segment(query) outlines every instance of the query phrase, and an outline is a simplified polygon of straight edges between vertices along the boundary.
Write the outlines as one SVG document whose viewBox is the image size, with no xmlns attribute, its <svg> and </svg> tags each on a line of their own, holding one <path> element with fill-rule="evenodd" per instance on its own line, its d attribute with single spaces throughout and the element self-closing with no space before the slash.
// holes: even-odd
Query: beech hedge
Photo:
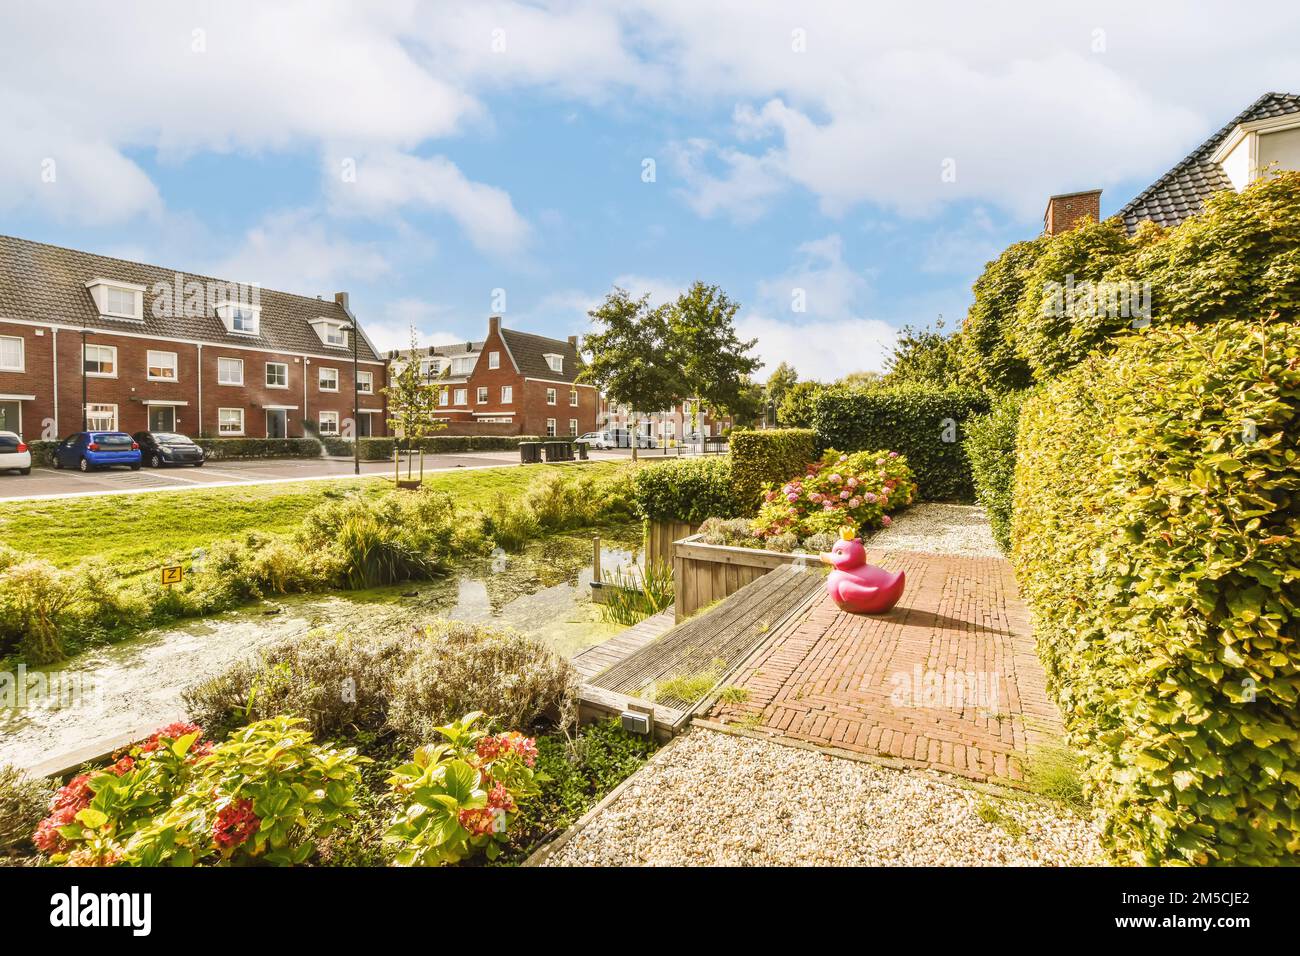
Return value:
<svg viewBox="0 0 1300 956">
<path fill-rule="evenodd" d="M 1086 755 L 1088 792 L 1104 813 L 1107 841 L 1118 857 L 1142 863 L 1273 864 L 1296 861 L 1300 845 L 1300 470 L 1300 324 L 1230 320 L 1209 326 L 1158 327 L 1124 338 L 1111 355 L 1093 355 L 1026 401 L 1021 411 L 1013 513 L 1014 560 L 1023 592 L 1034 611 L 1038 648 L 1072 740 Z"/>
<path fill-rule="evenodd" d="M 195 438 L 194 442 L 205 450 L 207 460 L 230 460 L 272 458 L 314 458 L 320 456 L 322 449 L 321 442 L 314 438 L 287 438 L 277 439 L 255 438 Z"/>
<path fill-rule="evenodd" d="M 633 504 L 638 517 L 647 520 L 701 522 L 710 517 L 729 518 L 739 514 L 739 505 L 733 488 L 733 462 L 727 457 L 680 458 L 643 466 L 636 471 L 633 481 Z"/>
<path fill-rule="evenodd" d="M 967 422 L 964 446 L 971 468 L 976 499 L 987 511 L 994 540 L 1005 554 L 1011 552 L 1011 522 L 1017 437 L 1020 406 L 1025 394 L 1019 391 L 994 399 L 988 414 L 974 416 Z"/>
<path fill-rule="evenodd" d="M 832 388 L 819 395 L 815 408 L 815 428 L 818 447 L 850 452 L 887 448 L 905 455 L 914 473 L 921 498 L 929 500 L 973 501 L 974 495 L 970 466 L 963 444 L 967 419 L 989 411 L 989 397 L 975 391 L 870 386 L 862 388 Z"/>
<path fill-rule="evenodd" d="M 737 504 L 745 514 L 756 512 L 765 485 L 773 483 L 780 484 L 804 473 L 808 464 L 816 459 L 815 434 L 812 429 L 796 428 L 782 428 L 761 430 L 734 430 L 729 439 L 733 488 Z"/>
</svg>

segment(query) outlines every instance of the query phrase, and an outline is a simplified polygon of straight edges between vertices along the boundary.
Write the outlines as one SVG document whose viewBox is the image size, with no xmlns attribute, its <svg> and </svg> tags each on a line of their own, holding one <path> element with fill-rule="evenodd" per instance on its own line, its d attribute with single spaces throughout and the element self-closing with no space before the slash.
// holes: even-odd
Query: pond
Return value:
<svg viewBox="0 0 1300 956">
<path fill-rule="evenodd" d="M 246 608 L 150 631 L 122 642 L 92 649 L 56 667 L 0 675 L 0 762 L 28 768 L 99 741 L 151 730 L 184 716 L 180 693 L 185 687 L 278 640 L 317 629 L 329 633 L 404 632 L 439 617 L 509 626 L 549 643 L 566 656 L 611 637 L 623 628 L 602 622 L 598 606 L 590 601 L 592 539 L 581 535 L 557 535 L 531 545 L 520 555 L 496 555 L 464 563 L 453 572 L 437 580 L 355 592 L 279 597 Z M 636 560 L 639 541 L 626 535 L 602 540 L 602 568 L 609 570 Z M 20 685 L 26 699 L 14 699 Z"/>
</svg>

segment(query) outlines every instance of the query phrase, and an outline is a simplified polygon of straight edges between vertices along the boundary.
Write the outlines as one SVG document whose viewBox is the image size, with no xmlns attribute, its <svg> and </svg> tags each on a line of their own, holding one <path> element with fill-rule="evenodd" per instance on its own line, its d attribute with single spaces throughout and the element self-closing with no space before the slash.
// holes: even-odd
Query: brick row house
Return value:
<svg viewBox="0 0 1300 956">
<path fill-rule="evenodd" d="M 582 365 L 577 336 L 555 339 L 503 327 L 499 316 L 491 316 L 485 339 L 451 346 L 433 346 L 418 350 L 422 376 L 438 391 L 439 418 L 446 426 L 445 434 L 529 435 L 570 437 L 595 429 L 601 398 L 594 386 L 576 381 Z M 389 352 L 391 374 L 397 374 L 409 359 L 409 352 Z"/>
<path fill-rule="evenodd" d="M 308 435 L 385 435 L 385 363 L 361 330 L 356 343 L 358 413 L 353 421 L 353 327 L 360 329 L 344 292 L 329 300 L 274 291 L 0 235 L 0 429 L 17 431 L 27 440 L 60 438 L 87 427 L 91 429 L 177 431 L 201 437 L 300 437 Z"/>
</svg>

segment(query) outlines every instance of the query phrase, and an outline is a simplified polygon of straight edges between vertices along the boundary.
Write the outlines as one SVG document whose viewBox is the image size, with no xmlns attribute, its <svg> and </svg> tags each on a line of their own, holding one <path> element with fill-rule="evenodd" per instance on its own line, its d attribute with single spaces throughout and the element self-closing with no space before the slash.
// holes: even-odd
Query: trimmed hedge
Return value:
<svg viewBox="0 0 1300 956">
<path fill-rule="evenodd" d="M 27 443 L 32 457 L 32 466 L 37 467 L 53 467 L 53 450 L 60 442 L 53 440 L 40 440 Z"/>
<path fill-rule="evenodd" d="M 549 440 L 535 436 L 492 436 L 484 435 L 462 436 L 435 435 L 423 438 L 415 445 L 427 453 L 443 453 L 516 449 L 521 442 Z M 407 446 L 399 439 L 388 437 L 364 437 L 359 440 L 361 444 L 361 458 L 368 461 L 391 460 L 395 448 Z M 346 439 L 330 438 L 323 441 L 327 454 L 341 456 L 352 456 L 354 443 Z"/>
<path fill-rule="evenodd" d="M 988 414 L 974 416 L 967 422 L 964 446 L 971 468 L 976 500 L 987 510 L 994 539 L 1004 553 L 1011 552 L 1011 522 L 1017 434 L 1020 408 L 1026 394 L 1022 392 L 1009 394 L 994 400 Z"/>
<path fill-rule="evenodd" d="M 255 438 L 196 438 L 193 442 L 203 448 L 208 460 L 227 460 L 277 458 L 315 458 L 321 455 L 322 443 L 314 438 L 289 438 L 277 439 Z"/>
<path fill-rule="evenodd" d="M 1086 754 L 1088 791 L 1105 814 L 1107 838 L 1117 856 L 1135 861 L 1271 865 L 1296 861 L 1300 843 L 1300 534 L 1300 324 L 1226 321 L 1214 326 L 1161 328 L 1125 338 L 1110 356 L 1093 356 L 1025 402 L 1021 412 L 1012 532 L 1019 582 L 1034 611 L 1039 650 L 1072 738 Z"/>
<path fill-rule="evenodd" d="M 870 386 L 863 388 L 832 388 L 819 395 L 815 407 L 815 427 L 818 447 L 850 452 L 888 448 L 905 455 L 915 475 L 921 498 L 928 500 L 974 501 L 974 490 L 969 463 L 963 445 L 966 423 L 972 416 L 988 412 L 989 400 L 985 395 L 972 391 Z"/>
<path fill-rule="evenodd" d="M 734 517 L 739 511 L 733 488 L 733 464 L 727 457 L 706 457 L 673 459 L 638 468 L 633 480 L 633 502 L 638 517 L 649 520 L 701 522 L 710 517 Z"/>
<path fill-rule="evenodd" d="M 757 509 L 765 486 L 772 483 L 782 483 L 804 473 L 808 464 L 816 459 L 814 431 L 796 427 L 764 430 L 735 430 L 729 440 L 732 465 L 732 479 L 736 500 L 746 513 L 751 513 Z"/>
</svg>

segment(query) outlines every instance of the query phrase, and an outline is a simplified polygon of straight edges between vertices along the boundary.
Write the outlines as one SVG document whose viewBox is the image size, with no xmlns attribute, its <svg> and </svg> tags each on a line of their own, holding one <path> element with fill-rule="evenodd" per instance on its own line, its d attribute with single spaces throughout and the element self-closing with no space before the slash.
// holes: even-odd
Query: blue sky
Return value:
<svg viewBox="0 0 1300 956">
<path fill-rule="evenodd" d="M 1048 194 L 1103 187 L 1103 214 L 1113 211 L 1265 90 L 1300 91 L 1300 14 L 1288 9 L 1245 20 L 1228 4 L 1097 3 L 1063 14 L 1039 4 L 929 4 L 921 14 L 899 4 L 718 2 L 240 3 L 188 2 L 64 5 L 61 16 L 34 4 L 8 11 L 0 48 L 0 232 L 313 295 L 344 289 L 380 346 L 404 346 L 413 324 L 425 344 L 481 337 L 497 290 L 504 290 L 506 324 L 558 336 L 586 330 L 586 311 L 615 283 L 665 299 L 696 278 L 719 284 L 743 305 L 739 323 L 769 365 L 788 358 L 809 378 L 879 367 L 899 324 L 960 323 L 981 265 L 1011 241 L 1037 234 Z"/>
</svg>

